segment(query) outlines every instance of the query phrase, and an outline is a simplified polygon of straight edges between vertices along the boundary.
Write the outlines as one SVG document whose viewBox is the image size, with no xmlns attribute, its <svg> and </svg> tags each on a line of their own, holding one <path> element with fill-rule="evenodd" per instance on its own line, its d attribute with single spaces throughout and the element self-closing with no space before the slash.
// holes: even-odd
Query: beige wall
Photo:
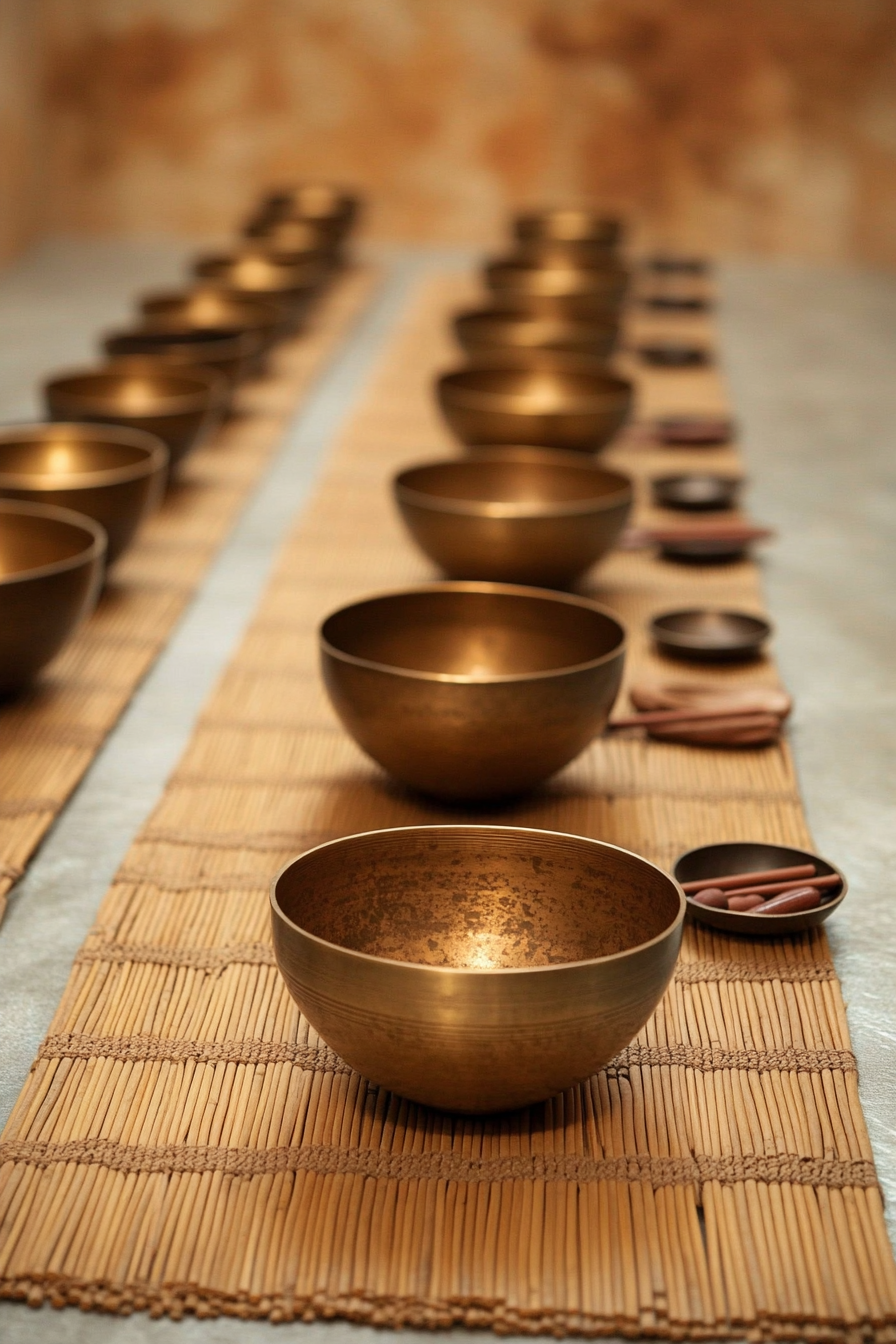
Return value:
<svg viewBox="0 0 896 1344">
<path fill-rule="evenodd" d="M 46 139 L 43 221 L 49 230 L 205 232 L 229 228 L 255 190 L 272 179 L 319 175 L 361 183 L 371 194 L 370 232 L 381 237 L 476 242 L 496 231 L 508 204 L 585 197 L 635 212 L 653 236 L 721 250 L 755 250 L 896 264 L 896 0 L 31 0 L 42 16 L 41 98 Z M 8 115 L 27 141 L 28 78 L 19 111 Z M 14 21 L 3 38 L 28 45 Z M 5 238 L 22 229 L 12 217 L 2 225 Z M 0 0 L 20 17 L 30 6 Z"/>
<path fill-rule="evenodd" d="M 0 0 L 0 262 L 16 254 L 38 231 L 41 206 L 41 165 L 43 158 L 42 132 L 43 126 L 38 10 L 34 0 Z"/>
</svg>

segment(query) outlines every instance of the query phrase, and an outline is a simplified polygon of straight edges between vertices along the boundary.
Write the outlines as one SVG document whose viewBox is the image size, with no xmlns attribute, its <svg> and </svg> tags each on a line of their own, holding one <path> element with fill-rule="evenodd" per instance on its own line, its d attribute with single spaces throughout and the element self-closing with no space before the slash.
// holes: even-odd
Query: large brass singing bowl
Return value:
<svg viewBox="0 0 896 1344">
<path fill-rule="evenodd" d="M 171 469 L 177 466 L 196 445 L 219 425 L 226 409 L 227 387 L 223 379 L 213 371 L 193 367 L 180 369 L 163 365 L 157 360 L 134 357 L 101 368 L 78 370 L 58 375 L 44 385 L 44 397 L 52 420 L 78 421 L 127 426 L 157 435 L 169 449 Z"/>
<path fill-rule="evenodd" d="M 672 976 L 682 935 L 685 900 L 679 884 L 648 861 L 619 847 L 588 838 L 516 827 L 449 825 L 386 830 L 345 837 L 306 852 L 282 869 L 271 890 L 273 941 L 278 967 L 296 1003 L 322 1038 L 343 1060 L 373 1083 L 424 1105 L 470 1114 L 502 1111 L 538 1103 L 590 1077 L 629 1044 L 653 1012 Z"/>
<path fill-rule="evenodd" d="M 621 243 L 623 228 L 620 218 L 602 215 L 592 210 L 581 208 L 559 207 L 523 212 L 515 216 L 513 223 L 513 235 L 522 243 L 546 241 L 573 244 L 585 244 L 609 250 L 615 249 Z"/>
<path fill-rule="evenodd" d="M 476 358 L 493 354 L 544 349 L 579 354 L 601 359 L 608 357 L 617 339 L 618 321 L 609 315 L 588 321 L 525 313 L 513 308 L 494 307 L 463 311 L 454 317 L 454 329 L 458 342 L 467 353 Z"/>
<path fill-rule="evenodd" d="M 581 456 L 548 449 L 521 447 L 480 451 L 468 458 L 443 460 L 409 467 L 394 477 L 394 495 L 404 521 L 418 545 L 450 578 L 487 580 L 552 587 L 568 586 L 615 546 L 631 510 L 633 491 L 628 477 L 599 468 Z"/>
<path fill-rule="evenodd" d="M 596 308 L 618 308 L 624 297 L 628 282 L 628 274 L 621 267 L 587 268 L 559 262 L 545 266 L 520 256 L 488 262 L 484 269 L 485 284 L 500 300 L 502 304 L 512 303 L 516 296 L 528 297 L 533 296 L 574 300 L 581 298 Z"/>
<path fill-rule="evenodd" d="M 516 796 L 539 784 L 574 759 L 604 727 L 620 686 L 625 652 L 625 629 L 610 611 L 586 599 L 539 589 L 497 584 L 463 582 L 426 585 L 369 598 L 334 612 L 320 630 L 322 672 L 330 699 L 345 728 L 363 750 L 399 780 L 432 796 L 455 800 L 482 800 Z"/>
<path fill-rule="evenodd" d="M 23 688 L 57 653 L 95 603 L 103 579 L 106 537 L 100 525 L 82 514 L 54 506 L 0 499 L 0 695 L 9 695 Z"/>
<path fill-rule="evenodd" d="M 524 444 L 589 453 L 597 452 L 612 438 L 629 416 L 633 400 L 632 384 L 596 366 L 564 367 L 552 352 L 545 352 L 541 362 L 532 353 L 526 356 L 526 367 L 512 368 L 505 359 L 479 360 L 475 365 L 443 374 L 435 384 L 440 408 L 452 431 L 467 445 Z"/>
<path fill-rule="evenodd" d="M 236 292 L 260 296 L 276 304 L 286 329 L 293 330 L 299 326 L 320 290 L 325 276 L 318 265 L 287 265 L 256 245 L 221 253 L 199 257 L 193 265 L 194 274 L 201 279 L 214 281 Z"/>
<path fill-rule="evenodd" d="M 147 319 L 143 326 L 108 334 L 103 340 L 104 351 L 111 359 L 133 356 L 145 356 L 159 359 L 178 367 L 208 367 L 223 376 L 230 387 L 234 387 L 245 375 L 261 348 L 261 339 L 258 333 L 239 326 L 224 326 L 200 327 L 166 318 Z"/>
<path fill-rule="evenodd" d="M 164 443 L 154 435 L 125 427 L 52 422 L 0 429 L 0 496 L 62 507 L 87 515 L 104 528 L 108 540 L 106 562 L 111 565 L 130 543 L 142 521 L 156 506 L 164 489 L 169 455 Z"/>
</svg>

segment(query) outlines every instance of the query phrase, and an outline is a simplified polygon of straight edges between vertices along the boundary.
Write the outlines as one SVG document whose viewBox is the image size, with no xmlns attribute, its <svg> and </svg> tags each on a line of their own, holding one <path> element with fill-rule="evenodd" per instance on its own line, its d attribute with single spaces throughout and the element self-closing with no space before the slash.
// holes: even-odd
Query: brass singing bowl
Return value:
<svg viewBox="0 0 896 1344">
<path fill-rule="evenodd" d="M 590 209 L 561 207 L 522 212 L 513 220 L 513 234 L 519 241 L 525 243 L 543 241 L 589 245 L 609 250 L 616 248 L 622 240 L 623 226 L 620 218 L 605 216 Z"/>
<path fill-rule="evenodd" d="M 298 221 L 311 223 L 335 241 L 341 241 L 355 225 L 360 214 L 361 200 L 357 194 L 328 183 L 308 182 L 273 190 L 264 197 L 257 218 L 270 223 L 285 221 Z"/>
<path fill-rule="evenodd" d="M 609 322 L 618 327 L 620 315 L 620 304 L 600 293 L 578 291 L 559 294 L 547 294 L 505 290 L 498 294 L 489 295 L 489 304 L 533 318 L 557 320 L 565 323 L 578 322 L 602 325 Z"/>
<path fill-rule="evenodd" d="M 128 546 L 145 517 L 156 507 L 164 489 L 169 457 L 165 444 L 156 436 L 126 427 L 53 422 L 0 428 L 0 496 L 75 510 L 99 523 L 107 534 L 106 564 L 110 566 Z"/>
<path fill-rule="evenodd" d="M 74 511 L 47 505 L 6 499 L 0 500 L 0 695 L 9 695 L 23 688 L 52 659 L 94 605 L 103 579 L 106 538 L 103 528 L 92 519 Z"/>
<path fill-rule="evenodd" d="M 513 308 L 493 307 L 459 312 L 454 319 L 454 328 L 457 340 L 464 350 L 473 357 L 501 352 L 543 349 L 580 354 L 604 360 L 612 350 L 618 336 L 618 321 L 609 315 L 589 321 L 523 313 Z"/>
<path fill-rule="evenodd" d="M 210 285 L 197 285 L 187 290 L 158 292 L 144 296 L 140 303 L 142 315 L 151 322 L 171 322 L 179 325 L 207 329 L 235 329 L 242 332 L 255 332 L 259 336 L 263 353 L 267 351 L 283 333 L 281 313 L 275 303 L 246 292 L 240 293 Z"/>
<path fill-rule="evenodd" d="M 512 585 L 464 582 L 425 585 L 365 599 L 332 613 L 320 628 L 322 674 L 330 699 L 345 728 L 364 751 L 399 780 L 429 795 L 452 800 L 483 800 L 521 795 L 568 764 L 603 729 L 619 688 L 625 653 L 625 629 L 611 612 L 585 598 Z"/>
<path fill-rule="evenodd" d="M 222 377 L 209 369 L 168 366 L 155 359 L 135 357 L 98 368 L 77 370 L 58 375 L 45 383 L 43 391 L 49 415 L 53 420 L 90 422 L 123 426 L 146 431 L 159 437 L 168 448 L 171 468 L 175 467 L 220 424 L 226 409 L 227 387 Z"/>
<path fill-rule="evenodd" d="M 772 625 L 766 620 L 750 613 L 709 608 L 695 608 L 667 612 L 652 618 L 650 632 L 659 650 L 668 656 L 696 661 L 742 661 L 758 657 L 764 644 L 772 632 Z"/>
<path fill-rule="evenodd" d="M 575 300 L 583 297 L 593 308 L 618 308 L 624 298 L 628 282 L 628 274 L 621 267 L 588 268 L 565 264 L 542 265 L 522 257 L 511 257 L 488 262 L 484 268 L 484 276 L 487 287 L 498 296 L 502 304 L 513 301 L 515 296 L 532 296 Z"/>
<path fill-rule="evenodd" d="M 418 545 L 450 578 L 486 580 L 551 587 L 567 587 L 615 546 L 631 510 L 634 489 L 626 476 L 599 468 L 578 454 L 566 454 L 556 450 L 521 447 L 495 451 L 481 450 L 469 458 L 436 461 L 407 468 L 394 477 L 393 490 L 402 518 Z"/>
<path fill-rule="evenodd" d="M 163 317 L 146 320 L 142 326 L 107 334 L 103 339 L 103 350 L 112 359 L 133 356 L 145 356 L 155 358 L 177 367 L 207 367 L 220 374 L 232 389 L 246 376 L 252 361 L 261 351 L 261 339 L 258 333 L 237 325 L 200 327 Z"/>
<path fill-rule="evenodd" d="M 584 837 L 506 826 L 441 825 L 384 830 L 344 837 L 308 851 L 281 869 L 271 888 L 273 942 L 278 967 L 295 1002 L 321 1037 L 346 1063 L 377 1085 L 427 1106 L 470 1114 L 504 1111 L 538 1103 L 587 1079 L 627 1046 L 652 1014 L 671 978 L 680 946 L 686 900 L 677 882 L 640 856 L 609 844 Z"/>
<path fill-rule="evenodd" d="M 561 267 L 617 271 L 621 268 L 614 249 L 589 240 L 563 240 L 544 238 L 519 242 L 514 249 L 513 257 L 543 268 Z"/>
<path fill-rule="evenodd" d="M 527 367 L 510 367 L 506 360 L 478 361 L 475 365 L 443 374 L 437 381 L 436 388 L 440 409 L 453 432 L 464 442 L 472 445 L 523 444 L 588 453 L 598 452 L 614 435 L 629 416 L 633 400 L 633 385 L 598 366 L 565 368 L 552 352 L 546 352 L 540 361 L 533 353 L 526 356 Z"/>
<path fill-rule="evenodd" d="M 288 265 L 263 249 L 253 245 L 221 253 L 198 257 L 193 266 L 193 273 L 201 279 L 214 281 L 234 291 L 262 297 L 276 304 L 286 329 L 293 330 L 299 325 L 319 292 L 325 276 L 318 264 Z"/>
</svg>

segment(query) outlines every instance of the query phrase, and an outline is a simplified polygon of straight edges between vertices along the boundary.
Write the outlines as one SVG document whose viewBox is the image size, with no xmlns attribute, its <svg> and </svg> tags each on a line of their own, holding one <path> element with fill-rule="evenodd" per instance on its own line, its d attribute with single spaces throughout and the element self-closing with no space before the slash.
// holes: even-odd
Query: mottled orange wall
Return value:
<svg viewBox="0 0 896 1344">
<path fill-rule="evenodd" d="M 48 133 L 46 220 L 50 228 L 124 231 L 169 229 L 199 233 L 229 227 L 256 189 L 272 179 L 318 175 L 358 182 L 371 192 L 370 232 L 381 237 L 476 242 L 496 231 L 510 203 L 586 196 L 636 213 L 652 235 L 719 249 L 758 250 L 896 263 L 896 0 L 37 0 L 44 17 L 43 95 Z"/>
<path fill-rule="evenodd" d="M 33 0 L 0 0 L 0 262 L 16 254 L 34 235 L 40 225 L 41 199 L 42 133 L 43 129 L 40 45 L 37 8 Z"/>
</svg>

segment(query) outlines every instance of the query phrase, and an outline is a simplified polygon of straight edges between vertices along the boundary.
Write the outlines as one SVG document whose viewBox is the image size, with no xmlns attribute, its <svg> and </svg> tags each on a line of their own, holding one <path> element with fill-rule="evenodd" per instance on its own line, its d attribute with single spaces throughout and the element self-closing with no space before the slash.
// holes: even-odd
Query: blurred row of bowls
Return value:
<svg viewBox="0 0 896 1344">
<path fill-rule="evenodd" d="M 357 196 L 328 185 L 311 183 L 266 194 L 232 247 L 194 259 L 190 281 L 180 289 L 142 296 L 134 324 L 101 337 L 103 361 L 94 367 L 64 371 L 49 377 L 42 388 L 48 421 L 0 428 L 0 694 L 9 695 L 24 687 L 61 648 L 96 602 L 106 571 L 128 547 L 190 452 L 212 435 L 228 415 L 240 384 L 264 374 L 274 346 L 299 332 L 313 306 L 344 261 L 346 243 L 361 208 Z"/>
<path fill-rule="evenodd" d="M 529 791 L 577 756 L 604 727 L 621 682 L 627 634 L 615 614 L 587 598 L 563 591 L 616 543 L 632 506 L 632 482 L 592 460 L 630 414 L 633 388 L 602 363 L 613 349 L 627 277 L 618 260 L 619 225 L 583 211 L 546 211 L 517 217 L 512 258 L 486 265 L 492 306 L 458 316 L 454 330 L 472 362 L 438 381 L 439 405 L 469 453 L 408 466 L 393 479 L 394 498 L 412 538 L 452 581 L 423 584 L 357 601 L 330 614 L 319 631 L 323 677 L 335 711 L 360 747 L 400 782 L 449 803 L 492 801 Z M 590 1076 L 625 1047 L 653 1011 L 672 974 L 681 936 L 685 900 L 676 882 L 645 859 L 599 841 L 523 828 L 448 824 L 351 835 L 313 849 L 287 865 L 272 885 L 272 927 L 278 965 L 295 1000 L 326 1042 L 362 1075 L 412 1100 L 463 1112 L 488 1112 L 537 1102 Z"/>
</svg>

